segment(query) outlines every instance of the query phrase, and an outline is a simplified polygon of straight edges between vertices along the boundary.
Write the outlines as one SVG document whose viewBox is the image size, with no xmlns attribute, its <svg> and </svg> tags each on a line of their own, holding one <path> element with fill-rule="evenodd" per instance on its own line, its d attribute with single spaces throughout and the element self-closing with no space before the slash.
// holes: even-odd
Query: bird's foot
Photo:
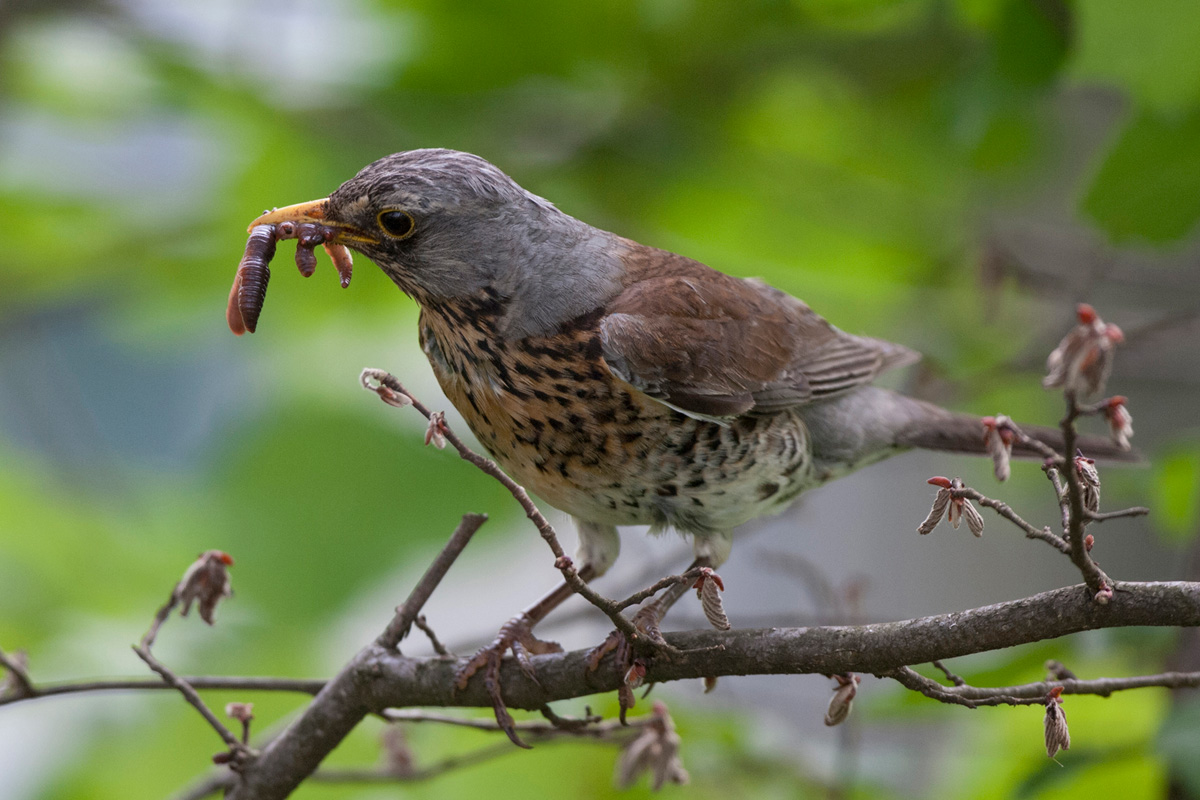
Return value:
<svg viewBox="0 0 1200 800">
<path fill-rule="evenodd" d="M 523 614 L 510 620 L 501 627 L 494 641 L 477 652 L 456 673 L 454 684 L 457 690 L 465 689 L 471 677 L 480 670 L 484 670 L 484 685 L 491 699 L 497 723 L 513 743 L 522 748 L 531 749 L 517 734 L 514 721 L 508 710 L 501 693 L 500 668 L 504 655 L 511 650 L 521 669 L 534 683 L 538 683 L 531 659 L 532 655 L 563 652 L 559 644 L 537 639 L 533 634 L 532 625 Z"/>
<path fill-rule="evenodd" d="M 676 652 L 663 638 L 660 625 L 668 610 L 686 589 L 678 592 L 671 592 L 640 608 L 631 619 L 640 637 L 640 641 L 633 641 L 619 630 L 615 630 L 598 646 L 588 653 L 586 660 L 589 672 L 596 671 L 607 654 L 613 653 L 614 667 L 622 677 L 622 685 L 618 692 L 621 720 L 625 720 L 626 712 L 635 705 L 634 691 L 643 684 L 652 656 L 658 653 L 669 658 Z M 719 630 L 729 630 L 730 624 L 724 611 L 721 596 L 724 586 L 723 581 L 710 567 L 702 566 L 694 585 L 709 624 Z M 716 679 L 706 679 L 706 692 L 715 688 Z"/>
<path fill-rule="evenodd" d="M 635 705 L 634 691 L 643 684 L 649 663 L 646 657 L 635 655 L 635 645 L 621 630 L 613 630 L 603 642 L 588 653 L 586 660 L 589 673 L 596 671 L 604 657 L 610 653 L 614 654 L 614 667 L 622 677 L 622 684 L 618 692 L 620 719 L 624 724 L 627 711 Z M 638 632 L 644 636 L 646 642 L 658 648 L 669 648 L 661 633 L 660 624 L 667 609 L 656 601 L 648 604 L 636 612 L 631 620 Z"/>
</svg>

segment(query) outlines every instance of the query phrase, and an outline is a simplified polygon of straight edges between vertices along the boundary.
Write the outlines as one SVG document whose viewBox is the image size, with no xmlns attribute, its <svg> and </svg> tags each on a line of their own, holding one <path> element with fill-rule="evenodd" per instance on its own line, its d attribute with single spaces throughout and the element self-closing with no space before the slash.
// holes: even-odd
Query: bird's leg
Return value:
<svg viewBox="0 0 1200 800">
<path fill-rule="evenodd" d="M 659 644 L 665 644 L 660 631 L 660 625 L 667 612 L 693 585 L 689 581 L 672 585 L 654 600 L 641 607 L 632 617 L 633 624 L 652 641 Z M 594 671 L 607 653 L 622 649 L 626 651 L 625 655 L 632 656 L 632 649 L 623 634 L 618 630 L 614 630 L 603 643 L 592 650 L 588 656 L 589 669 Z M 710 558 L 703 556 L 695 559 L 685 572 L 708 566 L 712 563 Z M 618 651 L 617 662 L 624 661 L 622 653 Z"/>
<path fill-rule="evenodd" d="M 530 655 L 563 652 L 559 644 L 536 639 L 532 629 L 563 602 L 575 593 L 565 581 L 501 627 L 494 641 L 481 649 L 457 671 L 455 685 L 458 690 L 464 689 L 472 675 L 484 668 L 485 686 L 492 700 L 497 721 L 513 743 L 524 748 L 529 748 L 516 733 L 514 722 L 501 695 L 499 672 L 503 656 L 511 649 L 522 670 L 530 679 L 537 683 L 530 659 Z M 596 568 L 586 563 L 577 573 L 585 583 L 596 577 Z"/>
<path fill-rule="evenodd" d="M 588 671 L 595 671 L 604 657 L 610 652 L 614 652 L 614 666 L 623 677 L 623 684 L 619 692 L 620 715 L 623 722 L 627 711 L 635 705 L 633 690 L 640 686 L 645 673 L 646 661 L 644 657 L 635 658 L 633 643 L 619 630 L 614 630 L 605 640 L 587 655 Z M 633 623 L 649 640 L 659 644 L 665 644 L 660 629 L 660 625 L 668 610 L 691 589 L 699 585 L 688 581 L 671 585 L 658 597 L 640 608 L 632 617 Z M 710 566 L 715 562 L 711 557 L 704 555 L 696 558 L 685 572 Z"/>
<path fill-rule="evenodd" d="M 659 597 L 639 609 L 633 617 L 633 621 L 636 626 L 656 641 L 663 642 L 660 627 L 662 621 L 669 609 L 691 589 L 699 585 L 688 582 L 674 584 L 666 589 Z M 690 572 L 695 569 L 712 566 L 713 560 L 707 556 L 698 556 L 684 572 Z"/>
</svg>

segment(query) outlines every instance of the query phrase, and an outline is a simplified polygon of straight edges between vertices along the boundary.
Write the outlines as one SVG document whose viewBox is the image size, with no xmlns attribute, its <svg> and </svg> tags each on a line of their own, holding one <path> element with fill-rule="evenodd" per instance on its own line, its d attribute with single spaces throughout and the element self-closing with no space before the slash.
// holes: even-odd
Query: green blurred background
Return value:
<svg viewBox="0 0 1200 800">
<path fill-rule="evenodd" d="M 0 0 L 0 586 L 0 648 L 28 650 L 35 679 L 145 674 L 129 648 L 194 554 L 214 546 L 233 553 L 235 595 L 212 630 L 192 618 L 167 623 L 157 653 L 182 672 L 327 677 L 378 630 L 463 511 L 487 511 L 493 518 L 429 608 L 430 623 L 464 653 L 555 580 L 546 550 L 503 492 L 450 454 L 423 447 L 417 415 L 388 409 L 355 385 L 362 366 L 388 367 L 433 407 L 445 405 L 416 346 L 415 307 L 362 258 L 346 292 L 323 257 L 316 277 L 300 281 L 283 246 L 258 334 L 234 339 L 222 311 L 249 220 L 264 208 L 324 196 L 368 162 L 396 150 L 441 145 L 479 153 L 567 212 L 640 241 L 686 253 L 733 274 L 760 276 L 803 299 L 844 329 L 901 341 L 928 354 L 902 381 L 907 390 L 955 407 L 1053 423 L 1060 401 L 1039 389 L 1040 364 L 1084 299 L 1128 332 L 1111 389 L 1129 396 L 1148 469 L 1105 472 L 1105 505 L 1149 503 L 1153 517 L 1098 529 L 1096 556 L 1117 579 L 1197 578 L 1200 331 L 1200 4 L 1183 0 L 759 1 L 669 0 L 563 3 Z M 832 685 L 820 677 L 727 680 L 709 697 L 694 686 L 661 687 L 683 734 L 690 797 L 953 797 L 1200 797 L 1200 704 L 1155 689 L 1107 699 L 1069 698 L 1066 708 L 1076 746 L 1054 763 L 1044 757 L 1039 709 L 951 709 L 866 678 L 850 725 L 829 731 L 819 722 Z M 816 619 L 885 619 L 968 608 L 1078 581 L 1067 561 L 992 520 L 982 541 L 945 529 L 918 538 L 931 473 L 957 474 L 1036 520 L 1053 521 L 1056 508 L 1035 466 L 998 488 L 983 461 L 910 454 L 815 492 L 783 517 L 752 526 L 723 573 L 734 624 L 797 624 Z M 48 700 L 0 708 L 0 796 L 11 799 L 168 797 L 202 774 L 219 741 L 177 696 L 143 693 Z M 615 749 L 601 744 L 558 744 L 512 753 L 420 785 L 302 788 L 302 798 L 438 796 L 610 797 Z M 954 664 L 974 683 L 1037 681 L 1045 658 L 1060 658 L 1084 678 L 1200 666 L 1196 641 L 1169 631 L 1119 631 L 1076 637 Z M 603 590 L 614 593 L 681 566 L 686 547 L 633 534 Z M 418 765 L 488 745 L 487 734 L 418 726 L 408 732 Z M 214 693 L 212 704 L 254 699 L 260 733 L 285 722 L 302 697 Z M 552 633 L 573 647 L 596 642 L 605 626 L 577 606 Z M 335 765 L 377 761 L 379 726 L 368 723 L 332 756 Z M 703 624 L 688 607 L 672 624 Z"/>
</svg>

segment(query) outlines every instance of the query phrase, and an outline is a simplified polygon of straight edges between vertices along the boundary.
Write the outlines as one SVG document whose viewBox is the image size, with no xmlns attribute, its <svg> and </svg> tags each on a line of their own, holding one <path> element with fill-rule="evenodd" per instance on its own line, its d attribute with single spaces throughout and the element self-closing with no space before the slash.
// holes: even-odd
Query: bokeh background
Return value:
<svg viewBox="0 0 1200 800">
<path fill-rule="evenodd" d="M 418 415 L 388 408 L 356 386 L 362 366 L 389 368 L 433 407 L 445 406 L 416 344 L 416 308 L 362 258 L 345 292 L 324 258 L 315 278 L 300 281 L 283 246 L 258 334 L 237 339 L 225 329 L 224 304 L 249 221 L 264 208 L 324 196 L 368 162 L 400 149 L 441 145 L 480 153 L 575 217 L 793 292 L 844 329 L 903 342 L 928 356 L 897 382 L 909 391 L 958 408 L 1053 424 L 1062 401 L 1038 386 L 1042 362 L 1084 299 L 1128 332 L 1110 389 L 1129 396 L 1147 468 L 1104 471 L 1104 505 L 1151 504 L 1153 516 L 1099 528 L 1095 556 L 1117 579 L 1197 578 L 1200 363 L 1200 5 L 1179 0 L 745 0 L 625 0 L 601 3 L 188 0 L 6 0 L 0 7 L 0 648 L 27 650 L 37 680 L 146 674 L 129 649 L 186 565 L 205 548 L 233 553 L 235 594 L 211 630 L 194 618 L 168 622 L 156 652 L 181 672 L 326 677 L 380 629 L 463 511 L 487 511 L 491 519 L 427 610 L 430 622 L 458 652 L 467 652 L 556 579 L 547 550 L 504 492 L 450 454 L 422 446 Z M 830 731 L 820 723 L 832 683 L 815 677 L 725 679 L 710 696 L 691 684 L 659 688 L 683 734 L 690 797 L 1200 797 L 1200 708 L 1193 694 L 1157 690 L 1067 701 L 1074 747 L 1054 762 L 1045 758 L 1038 708 L 962 710 L 912 696 L 867 676 L 850 724 Z M 1067 560 L 991 517 L 983 540 L 946 528 L 918 537 L 933 474 L 956 474 L 1041 523 L 1055 520 L 1055 504 L 1035 464 L 997 486 L 986 461 L 910 453 L 814 492 L 783 516 L 748 526 L 724 570 L 735 625 L 898 619 L 983 605 L 1079 581 Z M 8 800 L 168 797 L 202 776 L 219 742 L 178 696 L 144 693 L 50 699 L 0 708 L 0 795 Z M 610 797 L 615 749 L 584 742 L 513 752 L 418 785 L 302 788 L 301 798 L 463 797 L 505 793 L 530 797 Z M 1172 631 L 1130 630 L 1086 635 L 952 663 L 973 682 L 996 685 L 1040 679 L 1045 658 L 1059 658 L 1084 678 L 1199 666 L 1195 641 Z M 687 547 L 627 531 L 623 558 L 599 588 L 614 595 L 683 565 Z M 407 732 L 418 766 L 489 745 L 488 734 L 417 725 Z M 594 612 L 568 605 L 546 632 L 574 648 L 594 644 L 606 630 Z M 253 699 L 260 734 L 284 723 L 303 697 L 209 693 L 211 704 Z M 380 726 L 368 722 L 332 756 L 333 765 L 377 762 Z M 684 603 L 670 625 L 702 625 L 697 607 Z M 611 714 L 613 697 L 593 697 L 592 708 Z"/>
</svg>

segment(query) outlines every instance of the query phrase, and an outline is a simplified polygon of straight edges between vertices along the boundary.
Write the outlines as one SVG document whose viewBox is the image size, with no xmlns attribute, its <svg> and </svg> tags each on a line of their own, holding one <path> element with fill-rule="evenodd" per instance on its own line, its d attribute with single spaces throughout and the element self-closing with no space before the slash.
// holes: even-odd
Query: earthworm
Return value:
<svg viewBox="0 0 1200 800">
<path fill-rule="evenodd" d="M 277 241 L 297 238 L 296 267 L 305 278 L 311 276 L 315 270 L 316 260 L 314 249 L 318 244 L 323 245 L 335 265 L 343 288 L 348 287 L 353 272 L 350 251 L 342 245 L 329 243 L 336 234 L 336 229 L 313 222 L 298 223 L 286 221 L 276 224 L 257 225 L 252 229 L 230 293 L 226 316 L 229 327 L 237 335 L 255 331 L 264 302 L 270 275 L 269 264 L 275 253 Z"/>
<path fill-rule="evenodd" d="M 269 264 L 275 253 L 277 231 L 275 225 L 258 225 L 251 230 L 244 254 L 240 262 L 231 291 L 227 311 L 227 321 L 231 330 L 238 336 L 247 331 L 254 333 L 261 312 L 270 275 Z"/>
<path fill-rule="evenodd" d="M 343 245 L 324 242 L 323 245 L 325 250 L 334 264 L 340 277 L 342 287 L 347 288 L 350 284 L 352 273 L 352 258 L 348 249 Z"/>
<path fill-rule="evenodd" d="M 323 244 L 329 233 L 328 229 L 314 223 L 305 223 L 300 225 L 297 234 L 297 240 L 296 263 L 299 270 L 304 277 L 310 277 L 315 270 L 316 260 L 314 249 L 318 244 Z"/>
</svg>

